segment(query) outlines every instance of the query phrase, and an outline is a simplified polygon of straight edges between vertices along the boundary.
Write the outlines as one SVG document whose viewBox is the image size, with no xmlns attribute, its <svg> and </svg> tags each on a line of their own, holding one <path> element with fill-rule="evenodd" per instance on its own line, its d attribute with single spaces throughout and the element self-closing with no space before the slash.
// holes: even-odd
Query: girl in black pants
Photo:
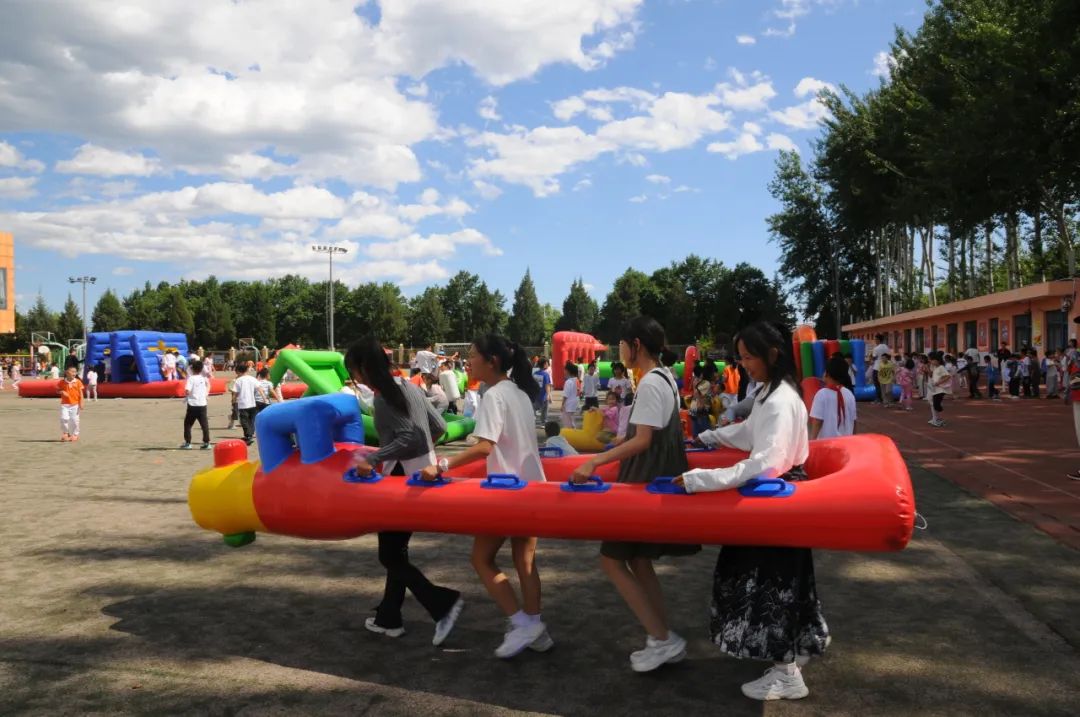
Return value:
<svg viewBox="0 0 1080 717">
<path fill-rule="evenodd" d="M 372 337 L 367 337 L 350 347 L 344 360 L 354 381 L 365 384 L 374 390 L 374 418 L 381 445 L 378 451 L 356 459 L 357 472 L 368 473 L 380 462 L 390 475 L 410 475 L 435 462 L 433 441 L 445 432 L 446 424 L 418 387 L 391 374 L 389 361 L 381 345 Z M 432 584 L 409 559 L 408 550 L 412 532 L 385 531 L 378 534 L 378 558 L 387 571 L 383 598 L 373 617 L 366 618 L 365 627 L 370 631 L 396 638 L 405 633 L 401 612 L 406 590 L 410 590 L 436 623 L 433 645 L 440 645 L 450 633 L 464 605 L 458 591 Z"/>
</svg>

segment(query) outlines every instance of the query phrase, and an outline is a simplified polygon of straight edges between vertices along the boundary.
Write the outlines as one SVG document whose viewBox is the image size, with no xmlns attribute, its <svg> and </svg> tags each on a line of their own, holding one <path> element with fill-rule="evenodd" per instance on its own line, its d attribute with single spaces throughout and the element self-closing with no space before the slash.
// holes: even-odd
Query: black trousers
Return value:
<svg viewBox="0 0 1080 717">
<path fill-rule="evenodd" d="M 392 531 L 378 533 L 378 559 L 387 572 L 383 598 L 376 610 L 376 622 L 379 626 L 390 629 L 403 626 L 401 608 L 408 588 L 436 622 L 447 615 L 460 596 L 458 591 L 435 585 L 428 580 L 419 569 L 409 562 L 408 545 L 413 533 Z M 391 474 L 404 475 L 400 462 Z"/>
<path fill-rule="evenodd" d="M 202 433 L 204 445 L 210 443 L 210 438 L 207 411 L 207 406 L 194 406 L 188 405 L 184 420 L 184 443 L 191 444 L 191 430 L 194 423 L 198 420 Z"/>
<path fill-rule="evenodd" d="M 875 398 L 876 402 L 881 403 L 883 402 L 883 397 L 882 388 L 878 376 L 878 371 L 874 370 L 872 373 L 872 382 L 875 389 Z"/>
<path fill-rule="evenodd" d="M 239 417 L 244 436 L 244 440 L 250 443 L 254 437 L 254 421 L 257 414 L 257 408 L 254 407 L 250 408 L 238 409 Z"/>
<path fill-rule="evenodd" d="M 981 393 L 978 388 L 979 380 L 979 374 L 974 372 L 968 372 L 969 396 L 971 398 L 981 398 Z"/>
</svg>

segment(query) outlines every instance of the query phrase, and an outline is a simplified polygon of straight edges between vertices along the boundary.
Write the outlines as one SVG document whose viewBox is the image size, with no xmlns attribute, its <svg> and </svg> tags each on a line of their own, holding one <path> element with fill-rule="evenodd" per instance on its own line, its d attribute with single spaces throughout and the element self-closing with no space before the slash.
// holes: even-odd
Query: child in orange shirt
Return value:
<svg viewBox="0 0 1080 717">
<path fill-rule="evenodd" d="M 77 368 L 69 367 L 65 372 L 65 378 L 57 382 L 57 392 L 61 399 L 61 414 L 62 442 L 77 441 L 79 437 L 80 416 L 83 399 L 84 384 L 77 378 Z"/>
</svg>

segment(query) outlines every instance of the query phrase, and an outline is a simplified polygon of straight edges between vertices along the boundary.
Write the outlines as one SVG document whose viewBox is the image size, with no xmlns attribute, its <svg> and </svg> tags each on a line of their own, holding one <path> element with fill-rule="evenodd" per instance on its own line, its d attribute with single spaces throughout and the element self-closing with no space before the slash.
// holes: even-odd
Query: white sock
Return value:
<svg viewBox="0 0 1080 717">
<path fill-rule="evenodd" d="M 525 614 L 529 624 L 533 625 L 542 623 L 541 613 L 534 614 L 536 615 Z"/>
<path fill-rule="evenodd" d="M 510 619 L 512 624 L 515 628 L 527 627 L 531 622 L 529 616 L 522 610 L 518 610 Z"/>
<path fill-rule="evenodd" d="M 778 662 L 774 664 L 775 668 L 782 671 L 788 675 L 793 675 L 798 672 L 798 668 L 795 662 L 785 663 Z"/>
</svg>

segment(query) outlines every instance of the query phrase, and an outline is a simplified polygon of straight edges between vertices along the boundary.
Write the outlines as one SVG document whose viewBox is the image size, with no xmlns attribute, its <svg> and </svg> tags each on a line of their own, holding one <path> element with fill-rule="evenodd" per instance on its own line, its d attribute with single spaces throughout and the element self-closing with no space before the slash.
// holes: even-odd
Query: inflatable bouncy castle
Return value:
<svg viewBox="0 0 1080 717">
<path fill-rule="evenodd" d="M 181 397 L 185 396 L 184 379 L 166 380 L 161 373 L 160 358 L 165 352 L 174 351 L 186 357 L 190 352 L 185 334 L 126 330 L 113 332 L 97 332 L 88 334 L 83 375 L 92 366 L 97 367 L 108 366 L 109 382 L 105 383 L 105 376 L 99 375 L 99 398 L 162 398 Z M 23 380 L 19 386 L 19 396 L 56 398 L 55 380 Z M 226 383 L 222 378 L 211 381 L 211 395 L 224 394 Z"/>
<path fill-rule="evenodd" d="M 688 495 L 667 477 L 658 477 L 650 484 L 612 484 L 618 465 L 606 465 L 588 484 L 568 484 L 567 478 L 588 456 L 541 458 L 548 481 L 526 483 L 511 475 L 486 475 L 482 460 L 435 481 L 356 473 L 354 455 L 367 453 L 357 401 L 343 394 L 315 397 L 269 406 L 256 419 L 261 464 L 249 460 L 244 442 L 230 439 L 214 446 L 214 466 L 194 475 L 187 498 L 194 521 L 205 529 L 220 532 L 233 547 L 252 542 L 257 531 L 317 540 L 338 540 L 386 530 L 485 535 L 532 535 L 548 538 L 738 545 L 763 545 L 869 551 L 903 550 L 911 537 L 916 509 L 908 470 L 893 441 L 883 436 L 867 434 L 812 442 L 806 465 L 808 480 L 794 483 L 771 477 L 756 478 L 736 490 Z M 743 453 L 722 449 L 686 451 L 690 467 L 723 467 L 745 458 Z"/>
<path fill-rule="evenodd" d="M 552 357 L 551 361 L 552 379 L 554 386 L 560 391 L 565 381 L 565 364 L 569 362 L 586 364 L 594 360 L 597 354 L 607 351 L 607 346 L 601 343 L 594 337 L 588 334 L 577 332 L 561 331 L 554 333 L 552 340 Z M 607 379 L 611 377 L 610 364 L 606 367 Z M 597 367 L 603 381 L 604 367 Z"/>
<path fill-rule="evenodd" d="M 866 380 L 866 344 L 862 339 L 846 340 L 818 340 L 812 327 L 803 325 L 797 328 L 793 336 L 793 354 L 796 364 L 797 372 L 802 378 L 803 396 L 809 406 L 813 400 L 813 396 L 823 385 L 822 380 L 828 358 L 837 353 L 852 357 L 855 376 L 853 392 L 857 401 L 873 401 L 876 397 L 875 387 Z M 900 392 L 899 387 L 894 386 L 894 398 L 899 399 Z"/>
</svg>

